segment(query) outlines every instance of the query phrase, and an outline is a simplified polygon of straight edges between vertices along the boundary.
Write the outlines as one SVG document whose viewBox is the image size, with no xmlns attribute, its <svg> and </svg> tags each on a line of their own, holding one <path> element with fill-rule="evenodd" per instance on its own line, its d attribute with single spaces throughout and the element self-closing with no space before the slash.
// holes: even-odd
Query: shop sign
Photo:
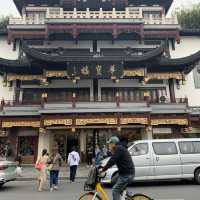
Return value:
<svg viewBox="0 0 200 200">
<path fill-rule="evenodd" d="M 123 76 L 126 77 L 138 77 L 136 76 L 140 77 L 144 77 L 145 75 L 145 69 L 143 68 L 137 68 L 139 69 L 129 70 L 124 70 L 123 72 Z"/>
<path fill-rule="evenodd" d="M 42 75 L 22 75 L 8 74 L 7 77 L 7 81 L 15 81 L 16 80 L 25 81 L 40 80 L 42 79 Z"/>
<path fill-rule="evenodd" d="M 171 79 L 182 80 L 183 78 L 182 74 L 179 72 L 175 72 L 171 73 L 148 73 L 146 79 L 145 77 L 146 81 L 151 80 L 166 80 Z"/>
<path fill-rule="evenodd" d="M 148 119 L 146 118 L 121 118 L 120 120 L 120 124 L 124 125 L 125 124 L 148 124 Z"/>
<path fill-rule="evenodd" d="M 44 122 L 44 126 L 59 125 L 64 125 L 68 126 L 72 125 L 72 119 L 45 119 Z"/>
<path fill-rule="evenodd" d="M 3 121 L 2 124 L 2 128 L 6 128 L 17 127 L 32 127 L 36 128 L 40 127 L 40 121 Z"/>
<path fill-rule="evenodd" d="M 179 119 L 175 118 L 177 119 L 151 119 L 151 125 L 162 125 L 160 124 L 169 125 L 175 124 L 180 125 L 188 125 L 188 120 L 186 119 Z"/>
<path fill-rule="evenodd" d="M 53 70 L 49 71 L 51 70 L 47 70 L 46 72 L 45 70 L 45 75 L 44 73 L 45 77 L 49 78 L 53 77 L 62 78 L 70 78 L 68 72 L 63 70 L 64 71 L 59 71 Z"/>
<path fill-rule="evenodd" d="M 123 63 L 119 62 L 114 62 L 100 61 L 98 62 L 93 61 L 89 62 L 70 62 L 67 66 L 67 76 L 69 77 L 92 78 L 110 78 L 114 77 L 118 78 L 122 77 L 123 73 Z"/>
<path fill-rule="evenodd" d="M 81 126 L 93 124 L 103 124 L 112 125 L 116 125 L 117 123 L 117 118 L 92 118 L 90 119 L 76 119 L 76 124 L 77 126 Z"/>
</svg>

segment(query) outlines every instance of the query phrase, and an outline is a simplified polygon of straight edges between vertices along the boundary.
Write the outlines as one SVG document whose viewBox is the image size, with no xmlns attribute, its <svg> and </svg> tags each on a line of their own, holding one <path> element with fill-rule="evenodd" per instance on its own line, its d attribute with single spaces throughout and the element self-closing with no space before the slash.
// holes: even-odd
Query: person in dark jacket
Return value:
<svg viewBox="0 0 200 200">
<path fill-rule="evenodd" d="M 129 183 L 133 180 L 135 173 L 135 169 L 134 164 L 132 160 L 131 156 L 125 146 L 120 144 L 120 142 L 119 138 L 114 136 L 115 137 L 111 137 L 109 141 L 108 140 L 109 148 L 112 152 L 112 155 L 110 159 L 106 165 L 102 168 L 102 171 L 106 171 L 106 170 L 114 165 L 117 165 L 118 169 L 118 172 L 119 176 L 117 182 L 114 186 L 112 190 L 113 200 L 120 200 L 121 196 Z"/>
<path fill-rule="evenodd" d="M 125 147 L 126 148 L 128 148 L 128 135 L 126 134 L 122 134 L 124 135 L 119 136 L 119 141 L 118 145 L 121 145 Z"/>
</svg>

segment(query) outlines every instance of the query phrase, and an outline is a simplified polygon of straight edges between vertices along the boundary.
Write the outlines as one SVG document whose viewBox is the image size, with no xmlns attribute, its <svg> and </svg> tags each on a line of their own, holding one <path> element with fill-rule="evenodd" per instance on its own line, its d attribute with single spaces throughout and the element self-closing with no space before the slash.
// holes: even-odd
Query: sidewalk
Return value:
<svg viewBox="0 0 200 200">
<path fill-rule="evenodd" d="M 37 178 L 37 170 L 33 167 L 35 166 L 23 166 L 22 169 L 22 176 L 18 177 L 17 180 L 22 181 L 27 181 L 36 180 Z M 88 175 L 89 169 L 86 165 L 80 165 L 77 170 L 77 179 L 86 179 Z M 69 178 L 69 167 L 62 167 L 59 174 L 60 179 L 64 179 L 68 180 Z"/>
</svg>

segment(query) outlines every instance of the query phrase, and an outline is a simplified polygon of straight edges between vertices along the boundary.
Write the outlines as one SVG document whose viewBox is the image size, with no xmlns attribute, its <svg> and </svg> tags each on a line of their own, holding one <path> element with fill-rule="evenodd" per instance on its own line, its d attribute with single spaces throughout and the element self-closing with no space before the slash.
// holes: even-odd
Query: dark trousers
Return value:
<svg viewBox="0 0 200 200">
<path fill-rule="evenodd" d="M 54 187 L 53 186 L 53 185 L 56 186 L 58 185 L 58 181 L 59 171 L 57 170 L 51 170 L 50 173 L 50 188 Z"/>
<path fill-rule="evenodd" d="M 125 190 L 128 184 L 133 180 L 134 176 L 132 175 L 119 175 L 118 179 L 112 190 L 113 200 L 120 200 L 124 190 Z"/>
<path fill-rule="evenodd" d="M 74 166 L 70 166 L 70 181 L 74 182 L 76 176 L 77 166 L 76 165 Z"/>
</svg>

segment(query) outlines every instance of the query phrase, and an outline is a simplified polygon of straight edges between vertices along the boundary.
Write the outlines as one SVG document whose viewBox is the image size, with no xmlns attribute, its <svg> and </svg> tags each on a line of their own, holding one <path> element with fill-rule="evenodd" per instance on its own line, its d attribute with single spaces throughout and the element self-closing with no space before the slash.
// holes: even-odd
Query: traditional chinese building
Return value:
<svg viewBox="0 0 200 200">
<path fill-rule="evenodd" d="M 186 84 L 187 76 L 195 67 L 200 59 L 200 52 L 180 58 L 171 58 L 170 47 L 173 51 L 180 42 L 180 27 L 175 16 L 167 19 L 166 14 L 171 5 L 172 0 L 158 0 L 144 1 L 120 0 L 26 0 L 22 1 L 14 0 L 15 4 L 21 15 L 21 18 L 11 18 L 8 26 L 7 41 L 18 55 L 16 60 L 0 58 L 0 69 L 4 87 L 11 92 L 8 100 L 2 93 L 0 116 L 1 135 L 0 140 L 9 140 L 13 148 L 22 155 L 25 163 L 32 163 L 44 147 L 51 151 L 52 146 L 58 145 L 64 160 L 73 145 L 78 146 L 83 162 L 87 156 L 87 148 L 96 144 L 103 145 L 112 134 L 128 134 L 131 141 L 137 139 L 166 138 L 184 136 L 185 132 L 191 131 L 192 120 L 199 115 L 191 112 L 187 96 L 177 98 L 176 93 L 177 88 L 181 88 Z"/>
</svg>

